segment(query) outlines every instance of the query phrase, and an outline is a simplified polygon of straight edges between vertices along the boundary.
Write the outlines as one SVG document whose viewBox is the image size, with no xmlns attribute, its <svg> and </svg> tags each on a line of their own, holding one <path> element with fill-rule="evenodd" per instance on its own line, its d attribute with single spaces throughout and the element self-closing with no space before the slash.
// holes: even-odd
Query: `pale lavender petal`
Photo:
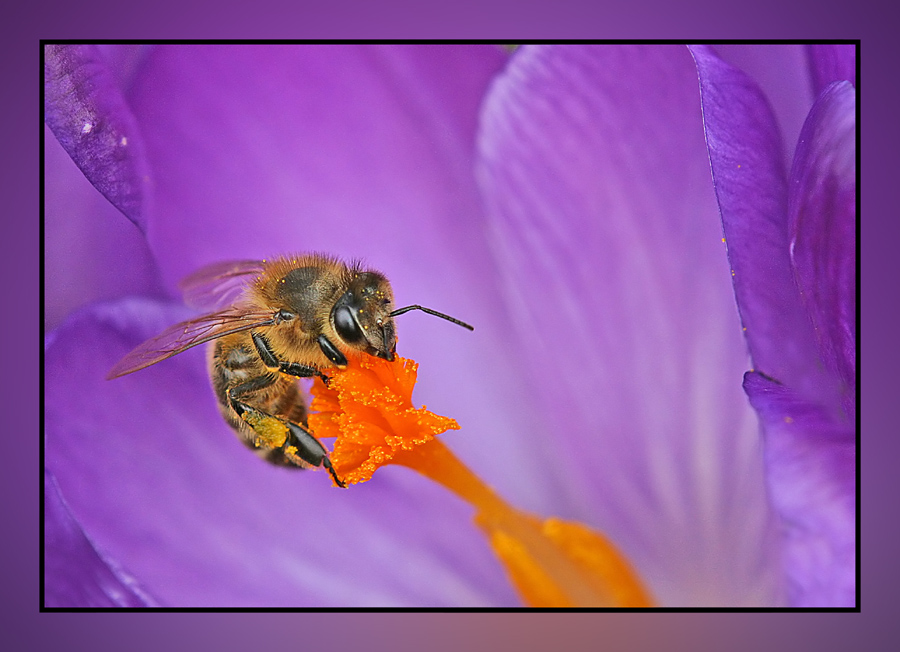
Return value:
<svg viewBox="0 0 900 652">
<path fill-rule="evenodd" d="M 480 144 L 482 187 L 490 215 L 498 264 L 505 278 L 517 352 L 527 363 L 547 440 L 557 451 L 545 461 L 556 473 L 571 515 L 605 531 L 623 548 L 663 605 L 771 604 L 777 601 L 777 571 L 766 570 L 773 551 L 766 528 L 767 509 L 754 415 L 739 388 L 748 363 L 734 302 L 709 175 L 694 68 L 687 50 L 679 47 L 525 46 L 518 50 L 486 100 Z"/>
<path fill-rule="evenodd" d="M 838 378 L 840 395 L 845 417 L 851 422 L 855 419 L 856 373 L 856 331 L 857 309 L 856 280 L 856 93 L 850 82 L 837 82 L 826 88 L 811 111 L 800 138 L 791 175 L 790 194 L 790 252 L 802 298 L 814 327 L 819 354 L 826 367 Z"/>
<path fill-rule="evenodd" d="M 812 44 L 807 46 L 808 52 L 810 73 L 815 94 L 820 94 L 831 83 L 837 81 L 847 81 L 856 86 L 856 46 L 852 44 Z"/>
<path fill-rule="evenodd" d="M 796 396 L 790 389 L 755 372 L 746 374 L 744 387 L 763 424 L 767 473 L 773 504 L 782 520 L 783 564 L 791 605 L 802 607 L 854 606 L 856 602 L 856 450 L 853 426 L 845 421 L 836 420 L 830 411 Z"/>
<path fill-rule="evenodd" d="M 260 460 L 240 443 L 221 418 L 206 377 L 204 352 L 197 348 L 131 376 L 109 381 L 104 378 L 111 365 L 137 342 L 188 314 L 185 309 L 135 299 L 98 306 L 74 316 L 51 336 L 46 352 L 46 466 L 55 476 L 72 517 L 96 547 L 128 569 L 163 606 L 510 606 L 519 603 L 481 533 L 471 522 L 471 508 L 440 487 L 401 468 L 380 470 L 377 480 L 345 491 L 334 488 L 325 472 L 279 469 Z"/>
<path fill-rule="evenodd" d="M 58 486 L 52 474 L 44 470 L 44 607 L 50 608 L 91 607 L 140 607 L 153 606 L 156 602 L 142 590 L 131 577 L 98 552 L 69 511 L 59 492 Z"/>
<path fill-rule="evenodd" d="M 169 284 L 205 263 L 226 258 L 260 258 L 287 251 L 320 250 L 363 257 L 373 262 L 396 261 L 401 275 L 408 267 L 420 271 L 457 247 L 461 261 L 484 242 L 463 236 L 480 215 L 470 171 L 478 106 L 487 83 L 505 62 L 505 54 L 496 47 L 168 46 L 150 53 L 128 97 L 147 141 L 154 172 L 156 207 L 149 238 Z"/>
<path fill-rule="evenodd" d="M 112 71 L 96 45 L 45 45 L 44 90 L 46 123 L 89 181 L 115 206 L 133 222 L 143 229 L 147 212 L 150 179 L 141 136 Z"/>
<path fill-rule="evenodd" d="M 398 305 L 423 304 L 475 324 L 474 334 L 420 313 L 399 318 L 399 352 L 422 365 L 415 400 L 458 420 L 464 431 L 446 441 L 517 505 L 548 510 L 553 495 L 538 480 L 551 474 L 534 450 L 546 440 L 535 416 L 534 403 L 523 390 L 518 358 L 509 348 L 494 262 L 489 254 L 481 207 L 472 174 L 478 109 L 490 80 L 505 63 L 508 54 L 495 46 L 265 46 L 161 46 L 149 54 L 128 96 L 146 138 L 154 171 L 156 206 L 148 237 L 168 286 L 204 263 L 226 259 L 264 258 L 293 251 L 324 251 L 347 258 L 361 258 L 392 280 Z M 499 404 L 523 406 L 505 415 L 495 407 Z M 535 483 L 521 483 L 521 477 L 535 477 Z"/>
<path fill-rule="evenodd" d="M 724 228 L 735 296 L 755 368 L 809 396 L 818 396 L 828 381 L 822 376 L 809 322 L 801 303 L 791 268 L 788 245 L 788 196 L 781 137 L 768 103 L 754 82 L 742 72 L 725 63 L 706 47 L 692 47 L 692 51 L 699 74 L 704 124 L 714 185 Z"/>
</svg>

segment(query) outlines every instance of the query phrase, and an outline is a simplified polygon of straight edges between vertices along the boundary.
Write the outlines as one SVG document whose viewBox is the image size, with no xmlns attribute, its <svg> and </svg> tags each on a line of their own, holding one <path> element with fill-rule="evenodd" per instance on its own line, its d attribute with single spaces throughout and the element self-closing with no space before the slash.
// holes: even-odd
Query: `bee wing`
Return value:
<svg viewBox="0 0 900 652">
<path fill-rule="evenodd" d="M 186 304 L 193 308 L 205 311 L 218 310 L 236 302 L 249 281 L 262 273 L 264 266 L 263 261 L 253 260 L 241 260 L 214 263 L 199 269 L 183 279 L 179 284 Z"/>
<path fill-rule="evenodd" d="M 128 354 L 111 369 L 107 377 L 111 379 L 140 370 L 200 344 L 235 333 L 258 327 L 272 325 L 274 321 L 272 313 L 248 310 L 237 307 L 232 307 L 225 310 L 186 321 L 173 325 L 158 335 L 142 343 Z"/>
</svg>

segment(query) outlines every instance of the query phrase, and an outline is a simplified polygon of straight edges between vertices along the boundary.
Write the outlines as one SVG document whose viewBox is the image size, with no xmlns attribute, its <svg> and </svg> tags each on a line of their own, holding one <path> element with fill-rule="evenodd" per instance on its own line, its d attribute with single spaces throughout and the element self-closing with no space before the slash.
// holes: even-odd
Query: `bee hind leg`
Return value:
<svg viewBox="0 0 900 652">
<path fill-rule="evenodd" d="M 287 437 L 281 447 L 282 452 L 289 461 L 297 458 L 316 467 L 322 466 L 328 471 L 337 485 L 342 488 L 346 488 L 345 484 L 337 475 L 328 456 L 328 451 L 312 434 L 301 425 L 285 420 L 284 422 L 288 429 Z"/>
<path fill-rule="evenodd" d="M 238 396 L 264 387 L 263 382 L 257 378 L 229 390 L 228 396 L 232 409 L 245 424 L 251 428 L 256 437 L 255 444 L 259 449 L 278 450 L 287 461 L 299 467 L 323 467 L 328 470 L 337 485 L 345 488 L 345 483 L 339 479 L 329 459 L 327 450 L 305 427 L 286 419 L 270 414 L 239 399 Z"/>
</svg>

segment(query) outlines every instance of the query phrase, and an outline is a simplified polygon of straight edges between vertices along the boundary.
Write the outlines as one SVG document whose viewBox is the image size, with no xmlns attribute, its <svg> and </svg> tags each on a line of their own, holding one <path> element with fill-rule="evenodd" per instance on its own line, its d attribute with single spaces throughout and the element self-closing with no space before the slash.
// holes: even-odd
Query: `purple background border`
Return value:
<svg viewBox="0 0 900 652">
<path fill-rule="evenodd" d="M 296 2 L 256 2 L 251 9 L 230 0 L 217 3 L 214 13 L 171 1 L 123 4 L 100 0 L 54 7 L 44 1 L 8 9 L 1 62 L 3 87 L 4 163 L 0 186 L 6 203 L 3 269 L 9 295 L 4 311 L 21 319 L 3 319 L 3 390 L 8 440 L 0 474 L 4 499 L 2 612 L 9 649 L 148 650 L 194 648 L 244 649 L 295 648 L 398 650 L 515 649 L 734 649 L 884 649 L 897 635 L 895 608 L 898 561 L 897 472 L 888 465 L 900 459 L 895 428 L 888 427 L 896 399 L 895 369 L 900 368 L 897 346 L 889 347 L 898 309 L 893 244 L 899 241 L 895 205 L 898 135 L 895 34 L 879 11 L 866 12 L 864 3 L 804 2 L 808 8 L 767 0 L 729 9 L 716 2 L 687 9 L 659 1 L 629 3 L 627 11 L 599 2 L 514 3 L 510 0 L 438 5 L 398 2 L 393 10 L 359 2 L 316 3 L 307 11 Z M 861 299 L 865 304 L 861 329 L 863 510 L 861 614 L 70 614 L 39 613 L 39 364 L 39 133 L 39 38 L 360 38 L 377 37 L 564 38 L 862 38 L 862 162 Z"/>
</svg>

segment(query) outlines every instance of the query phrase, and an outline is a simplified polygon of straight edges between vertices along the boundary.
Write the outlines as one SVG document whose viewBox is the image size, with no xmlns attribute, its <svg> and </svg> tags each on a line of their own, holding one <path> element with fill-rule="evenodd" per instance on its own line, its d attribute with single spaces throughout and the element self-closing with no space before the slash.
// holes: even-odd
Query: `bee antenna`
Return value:
<svg viewBox="0 0 900 652">
<path fill-rule="evenodd" d="M 440 312 L 418 305 L 411 305 L 395 310 L 390 313 L 391 318 L 413 310 L 420 310 L 431 315 L 439 317 L 463 327 L 471 331 L 474 331 L 474 327 L 462 321 Z"/>
</svg>

